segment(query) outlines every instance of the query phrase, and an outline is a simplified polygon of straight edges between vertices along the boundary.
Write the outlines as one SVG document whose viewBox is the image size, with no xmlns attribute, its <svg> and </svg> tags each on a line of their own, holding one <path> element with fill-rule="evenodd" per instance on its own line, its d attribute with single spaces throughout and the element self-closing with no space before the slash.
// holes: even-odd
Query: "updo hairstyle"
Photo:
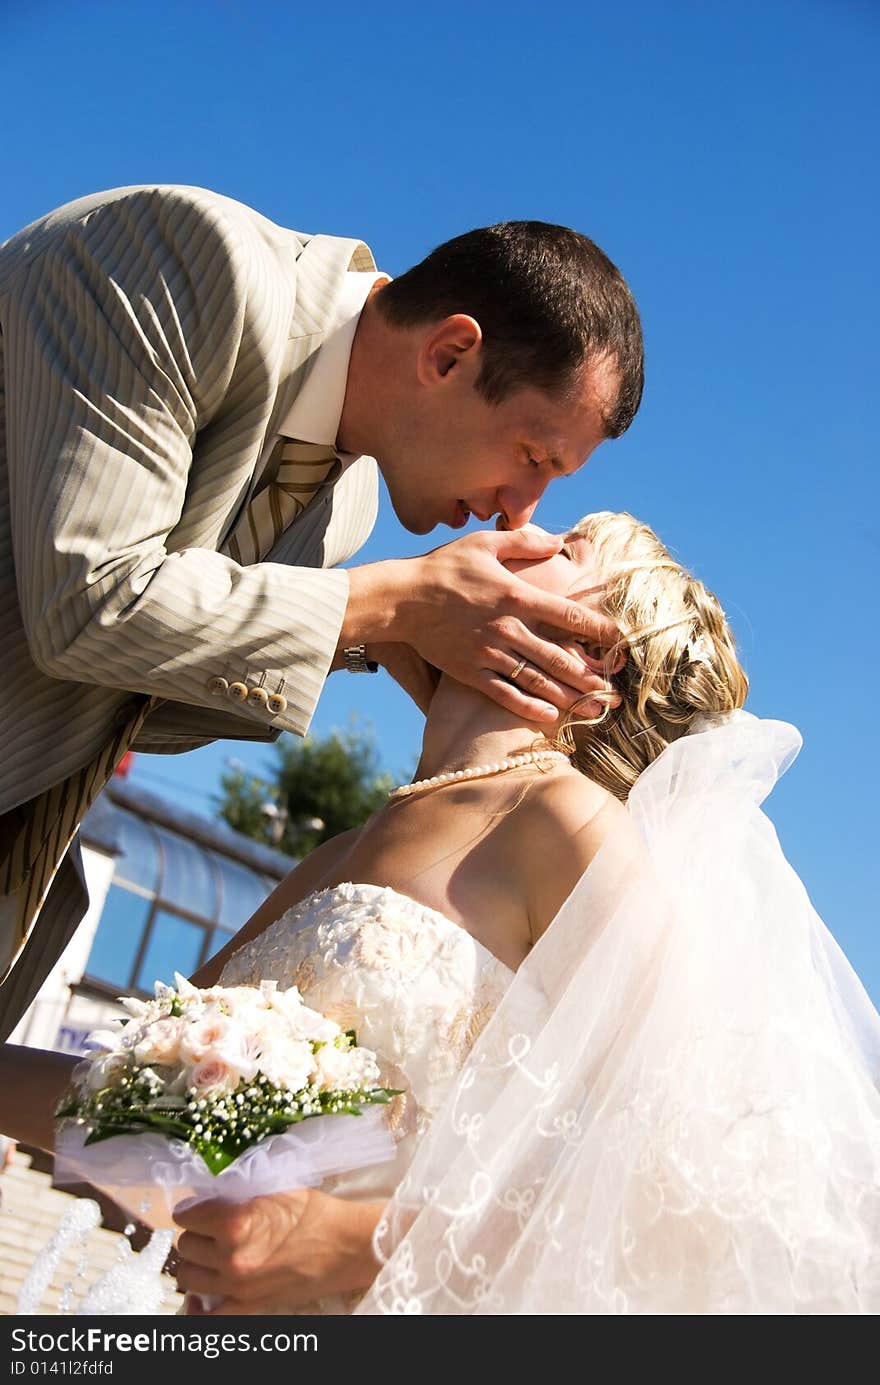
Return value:
<svg viewBox="0 0 880 1385">
<path fill-rule="evenodd" d="M 717 597 L 680 565 L 650 528 L 627 513 L 601 512 L 584 517 L 567 535 L 568 540 L 585 536 L 593 547 L 599 579 L 606 583 L 601 602 L 603 610 L 616 622 L 627 648 L 625 665 L 611 680 L 622 698 L 619 707 L 607 707 L 598 721 L 586 721 L 574 707 L 560 728 L 555 743 L 570 753 L 572 764 L 624 802 L 641 772 L 651 764 L 667 745 L 688 733 L 699 715 L 710 717 L 742 707 L 748 691 L 748 679 L 738 660 L 733 636 Z"/>
</svg>

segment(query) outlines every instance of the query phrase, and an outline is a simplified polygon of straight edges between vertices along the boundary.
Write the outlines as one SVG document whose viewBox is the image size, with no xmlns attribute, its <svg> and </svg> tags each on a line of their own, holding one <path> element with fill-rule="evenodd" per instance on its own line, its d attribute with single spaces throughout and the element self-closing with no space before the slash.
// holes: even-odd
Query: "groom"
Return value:
<svg viewBox="0 0 880 1385">
<path fill-rule="evenodd" d="M 593 243 L 572 230 L 534 222 L 504 224 L 461 235 L 391 282 L 359 240 L 289 232 L 233 200 L 193 187 L 122 188 L 65 206 L 22 231 L 0 249 L 0 764 L 0 1025 L 7 1036 L 71 936 L 88 903 L 75 832 L 84 812 L 128 747 L 164 753 L 187 750 L 217 737 L 270 740 L 284 730 L 305 734 L 329 671 L 373 672 L 379 661 L 425 706 L 438 669 L 482 689 L 506 708 L 541 722 L 604 685 L 600 661 L 591 667 L 552 638 L 608 646 L 616 633 L 600 615 L 521 583 L 502 563 L 555 550 L 559 542 L 525 526 L 551 478 L 575 472 L 604 438 L 620 436 L 638 408 L 642 385 L 641 333 L 635 304 L 619 272 Z M 496 517 L 499 533 L 476 533 L 419 558 L 342 569 L 374 527 L 379 467 L 398 518 L 414 534 Z"/>
</svg>

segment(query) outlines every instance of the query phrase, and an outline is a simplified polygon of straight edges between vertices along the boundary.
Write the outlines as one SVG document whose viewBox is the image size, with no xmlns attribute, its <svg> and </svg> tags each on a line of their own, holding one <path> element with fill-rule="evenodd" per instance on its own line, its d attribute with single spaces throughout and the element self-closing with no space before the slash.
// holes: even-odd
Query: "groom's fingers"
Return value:
<svg viewBox="0 0 880 1385">
<path fill-rule="evenodd" d="M 535 598 L 530 604 L 531 610 L 526 618 L 531 629 L 546 629 L 558 637 L 600 647 L 604 651 L 618 650 L 622 642 L 621 633 L 614 621 L 597 608 L 601 595 L 601 589 L 596 589 L 584 594 L 597 604 L 585 604 L 569 598 L 538 592 L 532 588 Z"/>
<path fill-rule="evenodd" d="M 516 663 L 525 658 L 526 666 L 516 680 L 521 687 L 535 695 L 546 698 L 562 710 L 567 710 L 573 702 L 585 694 L 601 690 L 610 691 L 609 677 L 621 667 L 625 657 L 593 645 L 587 647 L 564 636 L 559 639 L 546 639 L 520 622 L 509 622 L 500 633 L 506 644 L 503 654 L 486 661 L 488 667 L 507 676 L 510 671 L 503 661 L 509 657 Z M 564 696 L 556 697 L 560 690 Z"/>
<path fill-rule="evenodd" d="M 474 685 L 499 705 L 525 720 L 548 725 L 557 723 L 561 714 L 559 708 L 531 694 L 527 685 L 547 686 L 539 683 L 539 677 L 523 669 L 518 676 L 515 684 L 510 682 L 509 676 L 500 676 L 485 669 Z M 576 704 L 583 715 L 590 718 L 600 716 L 604 704 L 602 700 L 591 699 L 590 693 L 604 692 L 608 696 L 617 696 L 612 693 L 606 693 L 608 686 L 604 680 L 593 678 L 593 687 L 582 693 L 567 692 L 566 705 L 569 710 Z"/>
</svg>

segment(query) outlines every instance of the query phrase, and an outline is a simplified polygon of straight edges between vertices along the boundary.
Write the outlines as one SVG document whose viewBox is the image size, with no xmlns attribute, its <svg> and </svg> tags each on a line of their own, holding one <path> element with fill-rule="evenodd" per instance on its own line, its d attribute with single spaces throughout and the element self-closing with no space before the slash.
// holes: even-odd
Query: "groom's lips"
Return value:
<svg viewBox="0 0 880 1385">
<path fill-rule="evenodd" d="M 456 529 L 464 527 L 470 518 L 471 512 L 462 500 L 457 500 L 455 506 L 451 526 Z"/>
</svg>

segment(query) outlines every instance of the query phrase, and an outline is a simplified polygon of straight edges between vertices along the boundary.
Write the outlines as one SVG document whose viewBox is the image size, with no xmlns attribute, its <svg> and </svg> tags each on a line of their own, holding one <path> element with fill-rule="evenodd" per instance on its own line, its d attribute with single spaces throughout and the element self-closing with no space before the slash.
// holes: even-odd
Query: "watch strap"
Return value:
<svg viewBox="0 0 880 1385">
<path fill-rule="evenodd" d="M 366 647 L 361 644 L 343 649 L 344 666 L 348 671 L 356 673 L 376 673 L 379 667 L 377 661 L 366 659 Z"/>
</svg>

